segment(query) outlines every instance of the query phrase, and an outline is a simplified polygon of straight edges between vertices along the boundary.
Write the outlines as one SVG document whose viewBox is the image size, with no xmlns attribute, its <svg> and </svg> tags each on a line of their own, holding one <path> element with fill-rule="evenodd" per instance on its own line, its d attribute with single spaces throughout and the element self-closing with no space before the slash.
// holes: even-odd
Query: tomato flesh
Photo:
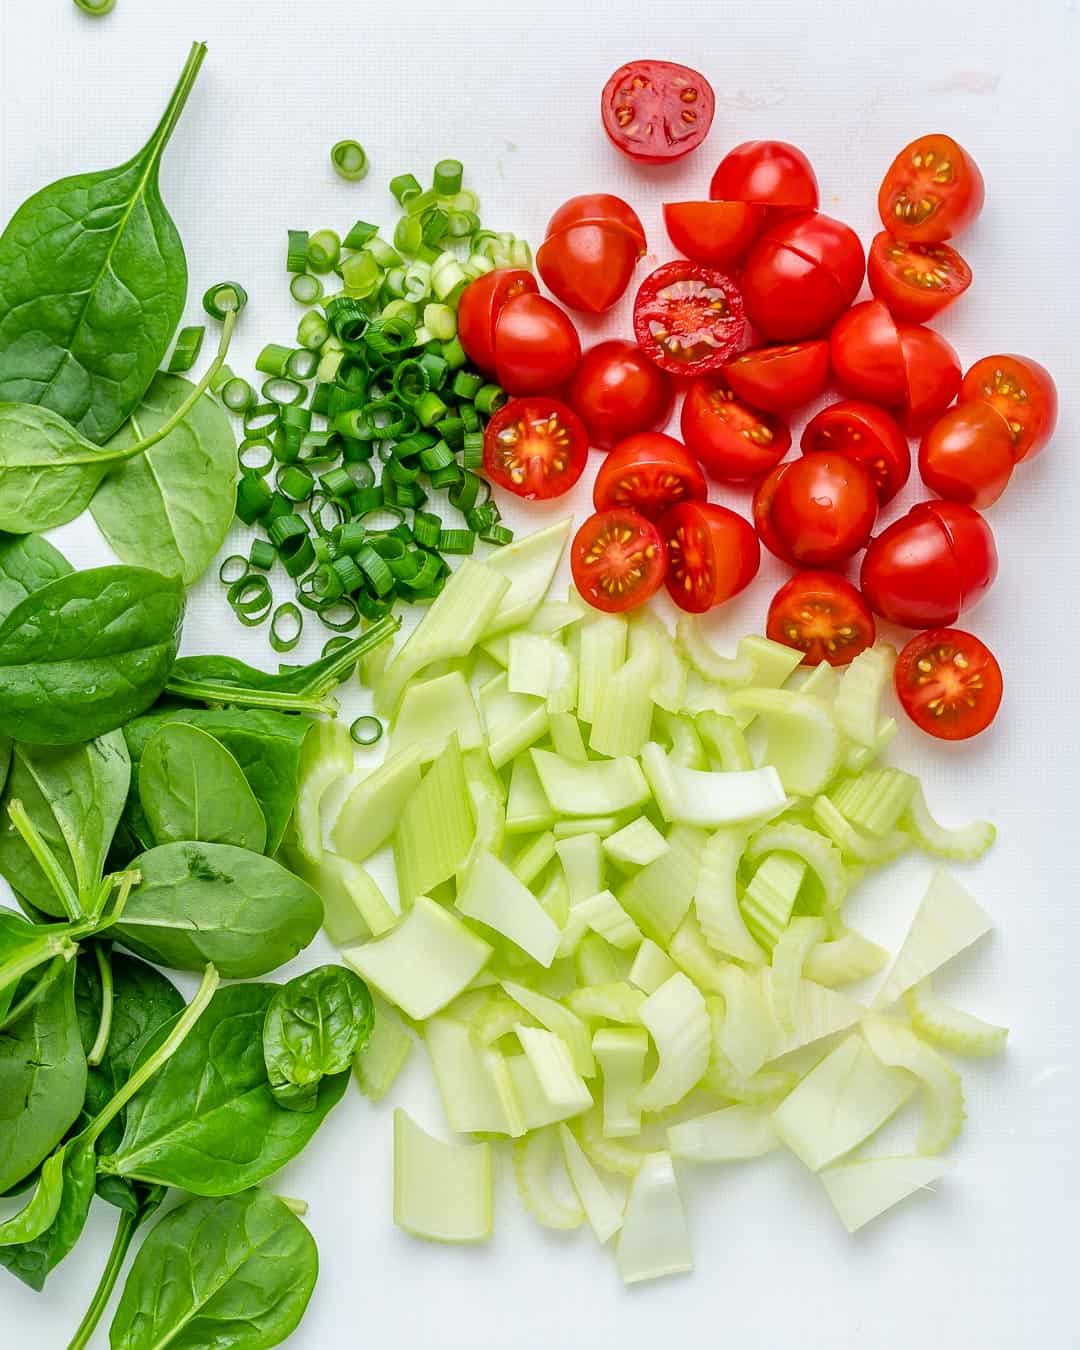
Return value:
<svg viewBox="0 0 1080 1350">
<path fill-rule="evenodd" d="M 681 158 L 698 146 L 708 133 L 715 111 L 715 97 L 711 86 L 701 74 L 681 64 L 654 60 L 639 60 L 622 65 L 607 81 L 601 96 L 601 112 L 604 129 L 614 145 L 630 158 L 646 163 L 665 163 Z"/>
<path fill-rule="evenodd" d="M 592 445 L 606 450 L 633 433 L 656 429 L 668 420 L 675 399 L 670 377 L 648 358 L 637 343 L 621 339 L 611 339 L 587 349 L 567 392 L 567 400 L 584 422 Z"/>
<path fill-rule="evenodd" d="M 495 357 L 494 346 L 497 318 L 503 306 L 517 296 L 528 293 L 537 294 L 539 288 L 531 272 L 521 269 L 496 269 L 472 281 L 462 293 L 458 314 L 458 336 L 464 349 L 472 362 L 488 375 L 495 373 Z"/>
<path fill-rule="evenodd" d="M 758 485 L 752 500 L 752 513 L 755 530 L 760 540 L 770 552 L 783 561 L 793 566 L 797 563 L 789 551 L 785 542 L 779 535 L 772 522 L 772 505 L 778 488 L 794 461 L 779 463 Z"/>
<path fill-rule="evenodd" d="M 824 392 L 829 377 L 830 361 L 829 342 L 821 340 L 796 344 L 762 347 L 743 352 L 725 366 L 725 375 L 733 390 L 755 408 L 773 412 L 784 412 L 814 400 Z"/>
<path fill-rule="evenodd" d="M 879 215 L 886 230 L 897 238 L 920 243 L 940 243 L 962 232 L 981 211 L 985 194 L 982 176 L 975 162 L 954 139 L 945 135 L 933 134 L 914 140 L 900 152 L 885 175 L 878 196 Z"/>
<path fill-rule="evenodd" d="M 484 432 L 484 471 L 491 481 L 519 496 L 529 499 L 545 499 L 559 496 L 568 491 L 580 478 L 587 462 L 588 440 L 584 424 L 574 411 L 563 403 L 551 398 L 531 397 L 510 400 L 492 417 Z"/>
<path fill-rule="evenodd" d="M 868 472 L 859 464 L 841 455 L 829 453 L 813 453 L 794 461 L 777 485 L 770 509 L 771 524 L 789 556 L 799 563 L 811 567 L 825 567 L 843 563 L 867 543 L 876 518 L 878 501 L 875 486 Z"/>
<path fill-rule="evenodd" d="M 896 420 L 887 412 L 871 403 L 855 400 L 844 400 L 824 408 L 807 423 L 800 441 L 802 452 L 834 451 L 858 462 L 870 473 L 877 489 L 879 504 L 884 505 L 896 495 L 910 475 L 911 457 L 907 440 Z"/>
<path fill-rule="evenodd" d="M 1057 421 L 1058 399 L 1054 380 L 1044 367 L 1032 359 L 1016 355 L 1000 354 L 984 358 L 974 364 L 962 379 L 961 396 L 964 400 L 979 399 L 990 403 L 1006 419 L 1013 437 L 1015 457 L 1017 461 L 1036 457 L 1052 435 Z"/>
<path fill-rule="evenodd" d="M 675 603 L 688 612 L 701 613 L 731 598 L 747 586 L 756 574 L 760 564 L 760 548 L 754 530 L 746 519 L 725 507 L 696 500 L 677 506 L 665 516 L 661 526 L 666 537 L 668 558 L 667 587 Z"/>
<path fill-rule="evenodd" d="M 816 209 L 819 203 L 819 194 L 816 176 L 808 158 L 798 147 L 783 141 L 758 140 L 744 143 L 729 151 L 717 167 L 710 184 L 710 198 L 737 201 L 770 207 Z"/>
<path fill-rule="evenodd" d="M 922 244 L 896 239 L 885 230 L 875 236 L 868 255 L 867 278 L 873 294 L 884 302 L 896 319 L 921 323 L 933 317 L 967 290 L 972 280 L 971 269 L 959 253 L 947 244 Z"/>
<path fill-rule="evenodd" d="M 653 520 L 658 520 L 669 510 L 684 501 L 705 499 L 707 495 L 706 481 L 700 467 L 686 449 L 674 438 L 660 433 L 650 432 L 631 436 L 621 442 L 608 454 L 597 475 L 593 491 L 593 503 L 598 512 L 626 506 Z"/>
<path fill-rule="evenodd" d="M 928 487 L 942 497 L 983 509 L 994 503 L 1007 487 L 1014 465 L 1012 435 L 1004 419 L 990 404 L 974 402 L 961 404 L 947 412 L 932 425 L 922 441 L 919 453 L 919 465 L 921 476 Z"/>
<path fill-rule="evenodd" d="M 688 201 L 665 204 L 663 208 L 665 225 L 672 245 L 690 259 L 707 266 L 725 267 L 734 264 L 743 256 L 765 224 L 765 209 L 739 201 Z"/>
<path fill-rule="evenodd" d="M 988 727 L 996 716 L 1003 695 L 1003 680 L 998 662 L 988 648 L 972 634 L 954 628 L 941 628 L 919 634 L 908 642 L 899 655 L 894 671 L 894 682 L 898 697 L 906 713 L 920 729 L 939 739 L 962 740 L 977 735 Z"/>
<path fill-rule="evenodd" d="M 576 587 L 584 599 L 595 608 L 608 612 L 621 612 L 641 606 L 658 590 L 664 579 L 666 568 L 664 541 L 656 525 L 635 511 L 619 508 L 598 513 L 588 518 L 575 535 L 571 551 L 571 569 Z"/>
<path fill-rule="evenodd" d="M 671 373 L 691 375 L 719 369 L 737 351 L 745 330 L 742 297 L 734 281 L 726 273 L 690 262 L 671 262 L 659 268 L 644 280 L 634 303 L 634 331 L 640 346 L 661 368 Z"/>
<path fill-rule="evenodd" d="M 835 667 L 845 665 L 874 642 L 876 629 L 871 611 L 857 589 L 844 578 L 832 572 L 807 571 L 798 574 L 780 588 L 769 607 L 766 629 L 768 638 L 803 652 L 804 664 L 818 664 L 824 660 Z"/>
<path fill-rule="evenodd" d="M 727 482 L 741 482 L 759 478 L 782 459 L 791 444 L 790 431 L 786 423 L 775 414 L 757 411 L 741 400 L 725 382 L 701 379 L 692 384 L 684 401 L 681 416 L 681 428 L 687 445 L 713 478 Z"/>
</svg>

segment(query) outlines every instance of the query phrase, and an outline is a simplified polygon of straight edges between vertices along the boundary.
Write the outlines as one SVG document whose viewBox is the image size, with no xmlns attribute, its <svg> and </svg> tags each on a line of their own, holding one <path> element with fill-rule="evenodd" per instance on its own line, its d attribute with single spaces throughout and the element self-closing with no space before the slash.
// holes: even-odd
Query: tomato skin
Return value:
<svg viewBox="0 0 1080 1350">
<path fill-rule="evenodd" d="M 585 224 L 601 224 L 621 228 L 633 237 L 637 245 L 638 256 L 644 255 L 647 245 L 644 228 L 638 215 L 625 200 L 613 194 L 603 193 L 579 194 L 567 200 L 554 213 L 547 224 L 546 237 L 550 237 L 569 227 Z"/>
<path fill-rule="evenodd" d="M 724 375 L 734 391 L 754 407 L 765 411 L 785 412 L 814 400 L 823 393 L 828 382 L 830 369 L 830 350 L 828 341 L 820 340 L 795 344 L 760 347 L 741 353 L 726 365 Z"/>
<path fill-rule="evenodd" d="M 952 303 L 969 288 L 972 278 L 971 269 L 959 253 L 947 244 L 918 244 L 895 239 L 885 230 L 874 236 L 867 258 L 867 280 L 874 295 L 885 303 L 896 320 L 924 323 Z"/>
<path fill-rule="evenodd" d="M 571 308 L 600 314 L 615 304 L 628 285 L 638 258 L 643 255 L 646 246 L 644 230 L 635 212 L 624 200 L 610 194 L 586 194 L 571 199 L 562 205 L 549 220 L 546 237 L 536 256 L 537 267 L 545 283 L 556 297 Z"/>
<path fill-rule="evenodd" d="M 815 665 L 824 660 L 834 666 L 844 666 L 875 641 L 876 630 L 873 615 L 859 591 L 841 575 L 827 571 L 803 571 L 794 576 L 779 589 L 770 604 L 765 633 L 770 639 L 803 652 L 803 664 Z"/>
<path fill-rule="evenodd" d="M 923 506 L 935 515 L 947 537 L 957 562 L 961 591 L 961 608 L 971 608 L 980 600 L 997 576 L 998 558 L 993 534 L 989 525 L 978 511 L 965 504 L 946 501 L 932 501 L 915 506 L 912 510 L 919 511 Z"/>
<path fill-rule="evenodd" d="M 597 512 L 626 506 L 653 520 L 657 520 L 682 501 L 707 499 L 707 486 L 701 468 L 683 445 L 672 437 L 655 431 L 630 435 L 612 449 L 598 471 L 593 490 L 593 501 Z"/>
<path fill-rule="evenodd" d="M 707 266 L 727 267 L 737 262 L 745 253 L 765 225 L 766 215 L 765 209 L 738 201 L 687 201 L 663 204 L 665 227 L 672 245 L 689 259 Z"/>
<path fill-rule="evenodd" d="M 580 362 L 581 348 L 577 330 L 565 312 L 542 295 L 525 292 L 506 302 L 497 314 L 494 345 L 496 379 L 510 395 L 529 395 L 559 387 L 572 378 Z"/>
<path fill-rule="evenodd" d="M 494 345 L 497 317 L 506 301 L 522 294 L 537 294 L 539 289 L 531 272 L 521 269 L 496 269 L 472 281 L 462 294 L 458 314 L 458 337 L 470 360 L 487 375 L 495 375 Z"/>
<path fill-rule="evenodd" d="M 680 159 L 698 146 L 708 133 L 715 111 L 715 96 L 709 82 L 697 72 L 680 64 L 656 60 L 636 60 L 619 67 L 605 84 L 601 97 L 601 113 L 604 129 L 612 143 L 624 154 L 640 163 L 661 164 Z"/>
<path fill-rule="evenodd" d="M 942 497 L 983 509 L 994 503 L 1007 487 L 1014 465 L 1011 434 L 1005 420 L 990 404 L 974 402 L 961 404 L 942 415 L 928 430 L 921 443 L 919 454 L 919 468 L 923 480 L 930 489 Z"/>
<path fill-rule="evenodd" d="M 855 400 L 842 400 L 819 411 L 805 426 L 800 443 L 803 453 L 834 451 L 854 460 L 868 470 L 877 488 L 879 504 L 884 505 L 896 495 L 910 475 L 911 457 L 907 439 L 892 414 L 871 403 Z"/>
<path fill-rule="evenodd" d="M 682 503 L 667 513 L 660 524 L 668 547 L 667 589 L 675 603 L 688 612 L 701 613 L 728 600 L 745 588 L 755 576 L 760 566 L 760 547 L 754 530 L 745 518 L 723 506 L 703 501 Z"/>
<path fill-rule="evenodd" d="M 972 634 L 952 628 L 940 628 L 914 636 L 900 652 L 894 671 L 894 683 L 899 700 L 907 715 L 921 730 L 936 738 L 952 741 L 969 739 L 985 730 L 994 720 L 1002 699 L 1003 679 L 997 660 L 986 646 Z"/>
<path fill-rule="evenodd" d="M 927 244 L 944 242 L 966 229 L 981 211 L 985 196 L 984 181 L 976 163 L 956 141 L 944 134 L 928 134 L 910 143 L 896 157 L 885 175 L 878 194 L 879 215 L 886 230 L 899 239 Z"/>
<path fill-rule="evenodd" d="M 530 499 L 547 499 L 563 495 L 577 482 L 584 470 L 588 454 L 588 439 L 584 424 L 572 408 L 549 396 L 511 399 L 490 420 L 484 432 L 483 470 L 490 481 L 518 496 Z"/>
<path fill-rule="evenodd" d="M 719 370 L 738 349 L 745 333 L 743 300 L 737 284 L 726 273 L 691 262 L 674 261 L 658 268 L 642 282 L 635 299 L 633 320 L 635 336 L 643 351 L 662 369 L 672 374 L 695 375 Z"/>
<path fill-rule="evenodd" d="M 818 452 L 795 460 L 776 487 L 770 510 L 771 524 L 790 557 L 804 566 L 825 567 L 843 563 L 867 543 L 877 515 L 877 493 L 869 472 L 861 465 L 842 455 Z"/>
<path fill-rule="evenodd" d="M 920 325 L 900 324 L 899 329 L 907 381 L 906 404 L 903 417 L 905 430 L 910 434 L 919 434 L 944 412 L 954 400 L 961 387 L 961 365 L 955 349 L 937 332 Z"/>
<path fill-rule="evenodd" d="M 715 200 L 736 201 L 771 207 L 817 210 L 819 202 L 818 182 L 810 161 L 798 147 L 784 141 L 756 140 L 738 145 L 726 154 L 715 171 L 710 184 L 710 197 Z"/>
<path fill-rule="evenodd" d="M 1029 358 L 1012 354 L 999 354 L 983 358 L 975 363 L 964 376 L 961 388 L 961 400 L 982 400 L 991 403 L 1008 421 L 1014 442 L 1014 456 L 1017 461 L 1033 458 L 1040 453 L 1052 435 L 1057 422 L 1058 398 L 1054 379 L 1041 364 Z"/>
<path fill-rule="evenodd" d="M 852 303 L 863 279 L 865 257 L 857 235 L 846 225 L 818 212 L 805 212 L 783 217 L 758 237 L 748 254 L 741 279 L 747 316 L 761 332 L 774 341 L 792 342 L 814 337 L 826 330 Z"/>
<path fill-rule="evenodd" d="M 772 519 L 772 505 L 779 485 L 795 461 L 787 461 L 779 464 L 757 485 L 752 502 L 752 514 L 755 530 L 760 540 L 773 555 L 792 566 L 797 566 L 796 561 L 775 529 Z"/>
<path fill-rule="evenodd" d="M 567 400 L 584 422 L 592 445 L 606 450 L 633 433 L 652 430 L 667 423 L 673 406 L 674 392 L 669 375 L 645 355 L 637 343 L 621 339 L 611 339 L 587 349 L 567 391 Z"/>
<path fill-rule="evenodd" d="M 756 411 L 740 400 L 722 379 L 696 379 L 688 390 L 681 412 L 681 430 L 686 444 L 712 477 L 722 482 L 745 482 L 761 477 L 782 459 L 790 446 L 791 438 L 787 424 L 774 414 Z"/>
<path fill-rule="evenodd" d="M 635 511 L 620 508 L 595 514 L 586 520 L 575 535 L 571 550 L 571 569 L 575 585 L 584 599 L 595 608 L 613 614 L 640 607 L 659 589 L 664 579 L 667 565 L 665 543 L 656 525 Z"/>
<path fill-rule="evenodd" d="M 898 326 L 886 306 L 879 299 L 856 304 L 835 323 L 830 338 L 830 353 L 834 372 L 843 389 L 854 397 L 891 406 L 900 406 L 906 398 L 908 381 Z"/>
</svg>

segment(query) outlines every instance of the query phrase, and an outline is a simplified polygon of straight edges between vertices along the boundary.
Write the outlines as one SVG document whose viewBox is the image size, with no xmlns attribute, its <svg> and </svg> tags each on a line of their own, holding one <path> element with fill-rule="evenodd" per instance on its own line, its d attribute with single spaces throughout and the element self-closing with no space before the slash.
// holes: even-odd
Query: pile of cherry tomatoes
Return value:
<svg viewBox="0 0 1080 1350">
<path fill-rule="evenodd" d="M 494 270 L 470 284 L 461 300 L 458 332 L 469 357 L 513 396 L 487 426 L 484 467 L 493 482 L 527 499 L 559 496 L 581 478 L 591 445 L 608 452 L 593 485 L 595 512 L 578 531 L 571 554 L 575 583 L 591 605 L 617 613 L 645 603 L 663 584 L 680 607 L 700 613 L 731 598 L 753 580 L 763 545 L 797 571 L 771 601 L 767 635 L 804 652 L 806 661 L 844 665 L 875 640 L 875 616 L 921 632 L 906 645 L 895 671 L 900 701 L 916 723 L 938 737 L 962 740 L 989 725 L 1001 699 L 1001 675 L 994 657 L 976 637 L 950 627 L 992 584 L 998 567 L 993 533 L 980 512 L 1000 497 L 1018 464 L 1039 454 L 1055 428 L 1057 399 L 1053 380 L 1038 362 L 1015 355 L 985 356 L 964 374 L 955 350 L 925 323 L 969 288 L 972 270 L 948 242 L 981 211 L 985 186 L 975 161 L 950 137 L 934 133 L 912 142 L 893 160 L 877 196 L 882 225 L 867 258 L 854 230 L 820 211 L 814 167 L 796 146 L 774 141 L 749 141 L 727 153 L 712 176 L 708 200 L 670 203 L 663 210 L 670 241 L 685 257 L 663 264 L 641 282 L 634 304 L 634 340 L 607 340 L 583 352 L 574 323 L 525 270 Z M 536 258 L 547 289 L 571 309 L 601 314 L 622 296 L 647 245 L 641 221 L 625 200 L 600 193 L 575 197 L 556 210 Z M 633 62 L 613 74 L 601 98 L 604 129 L 620 151 L 649 164 L 680 158 L 701 143 L 713 119 L 714 94 L 702 75 L 666 62 Z M 875 535 L 879 515 L 911 475 L 909 436 L 919 437 L 918 472 L 937 499 L 923 501 Z M 706 499 L 708 480 L 753 486 L 752 520 Z M 810 418 L 793 459 L 787 415 L 823 395 L 831 380 L 845 396 Z M 676 392 L 682 392 L 681 441 L 657 431 L 671 417 Z M 858 588 L 840 571 L 864 549 Z M 875 298 L 855 303 L 865 275 Z"/>
</svg>

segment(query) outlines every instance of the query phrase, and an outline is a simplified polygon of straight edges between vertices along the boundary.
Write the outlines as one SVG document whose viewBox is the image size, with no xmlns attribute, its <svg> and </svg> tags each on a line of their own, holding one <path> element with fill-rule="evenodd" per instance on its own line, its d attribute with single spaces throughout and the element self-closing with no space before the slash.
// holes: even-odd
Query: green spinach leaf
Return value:
<svg viewBox="0 0 1080 1350">
<path fill-rule="evenodd" d="M 46 540 L 35 534 L 0 535 L 0 623 L 16 605 L 34 591 L 73 570 L 60 551 Z"/>
<path fill-rule="evenodd" d="M 146 744 L 140 762 L 138 786 L 140 803 L 157 844 L 188 840 L 231 844 L 260 854 L 266 845 L 266 822 L 262 811 L 236 759 L 218 740 L 196 726 L 178 722 L 165 724 Z"/>
<path fill-rule="evenodd" d="M 35 1200 L 46 1182 L 46 1169 L 50 1169 L 50 1179 L 58 1174 L 59 1178 L 55 1212 L 47 1225 L 28 1239 L 15 1245 L 0 1245 L 0 1263 L 33 1289 L 41 1291 L 48 1274 L 74 1247 L 82 1233 L 94 1194 L 96 1171 L 96 1157 L 93 1142 L 77 1136 L 65 1144 L 45 1163 Z"/>
<path fill-rule="evenodd" d="M 105 451 L 83 436 L 59 414 L 31 403 L 0 403 L 0 529 L 16 532 L 35 532 L 57 527 L 77 517 L 87 506 L 112 464 Z"/>
<path fill-rule="evenodd" d="M 308 1230 L 278 1198 L 262 1190 L 249 1190 L 237 1196 L 189 1200 L 161 1219 L 147 1237 L 132 1266 L 110 1332 L 111 1350 L 152 1350 L 167 1345 L 173 1350 L 205 1350 L 212 1345 L 236 1350 L 265 1350 L 281 1343 L 299 1326 L 319 1274 L 317 1248 Z"/>
<path fill-rule="evenodd" d="M 374 1007 L 367 986 L 355 973 L 341 966 L 324 966 L 300 975 L 279 988 L 268 1009 L 263 1029 L 263 1050 L 269 1082 L 276 1102 L 287 1109 L 304 1112 L 315 1109 L 319 1085 L 325 1076 L 348 1071 L 356 1054 L 368 1043 L 374 1023 Z"/>
<path fill-rule="evenodd" d="M 132 1211 L 125 1209 L 121 1213 L 112 1245 L 96 1290 L 67 1350 L 84 1350 L 90 1343 L 99 1322 L 105 1311 L 122 1270 L 133 1239 L 140 1228 L 160 1206 L 166 1194 L 164 1188 L 156 1187 L 140 1188 L 138 1207 Z"/>
</svg>

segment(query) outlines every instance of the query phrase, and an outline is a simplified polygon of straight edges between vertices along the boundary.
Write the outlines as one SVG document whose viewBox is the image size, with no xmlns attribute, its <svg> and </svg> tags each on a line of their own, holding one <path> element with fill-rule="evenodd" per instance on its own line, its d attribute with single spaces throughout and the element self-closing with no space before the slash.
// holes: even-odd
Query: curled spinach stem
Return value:
<svg viewBox="0 0 1080 1350">
<path fill-rule="evenodd" d="M 85 916 L 80 899 L 54 854 L 27 813 L 22 802 L 16 799 L 11 801 L 8 808 L 10 819 L 43 872 L 61 903 L 69 920 L 73 922 Z"/>
<path fill-rule="evenodd" d="M 112 1028 L 113 1008 L 113 980 L 111 954 L 105 945 L 97 944 L 94 949 L 100 979 L 102 1002 L 97 1034 L 87 1057 L 88 1065 L 95 1067 L 101 1064 L 108 1046 Z"/>
<path fill-rule="evenodd" d="M 312 697 L 289 692 L 248 688 L 209 681 L 188 680 L 171 675 L 166 686 L 168 692 L 185 699 L 220 706 L 238 706 L 336 716 L 338 705 L 336 699 Z"/>
</svg>

